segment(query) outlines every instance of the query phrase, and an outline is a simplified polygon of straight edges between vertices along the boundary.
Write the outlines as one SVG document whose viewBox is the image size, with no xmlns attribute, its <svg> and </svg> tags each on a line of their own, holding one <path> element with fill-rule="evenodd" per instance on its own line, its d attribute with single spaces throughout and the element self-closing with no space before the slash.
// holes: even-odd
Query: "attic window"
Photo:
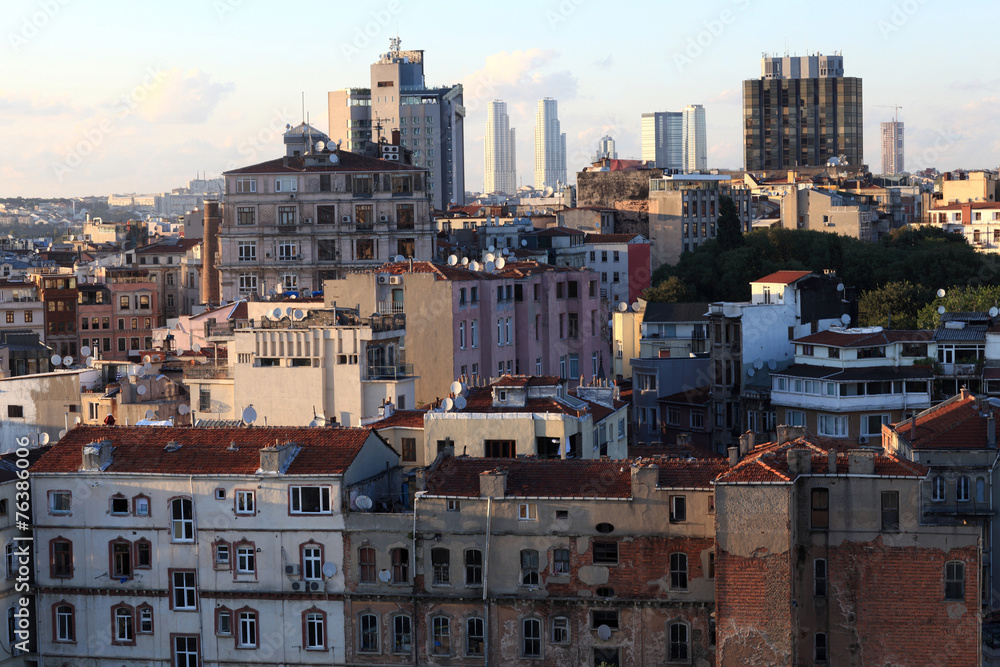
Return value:
<svg viewBox="0 0 1000 667">
<path fill-rule="evenodd" d="M 614 526 L 609 523 L 603 522 L 596 525 L 595 529 L 602 534 L 608 534 L 614 532 Z"/>
<path fill-rule="evenodd" d="M 506 390 L 498 390 L 498 400 L 501 401 L 506 401 L 507 399 L 507 394 Z"/>
<path fill-rule="evenodd" d="M 181 444 L 175 441 L 171 441 L 165 446 L 163 451 L 172 453 L 177 451 L 181 448 Z"/>
<path fill-rule="evenodd" d="M 226 497 L 226 490 L 223 488 L 215 488 L 215 500 L 224 500 Z"/>
</svg>

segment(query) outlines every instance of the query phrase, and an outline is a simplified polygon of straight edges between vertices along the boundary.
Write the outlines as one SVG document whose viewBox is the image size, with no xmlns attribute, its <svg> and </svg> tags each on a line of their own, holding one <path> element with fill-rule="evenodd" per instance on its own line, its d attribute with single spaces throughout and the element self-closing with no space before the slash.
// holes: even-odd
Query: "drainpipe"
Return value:
<svg viewBox="0 0 1000 667">
<path fill-rule="evenodd" d="M 483 593 L 484 615 L 484 664 L 489 665 L 489 638 L 490 634 L 488 592 L 488 573 L 490 546 L 492 497 L 487 497 L 487 513 L 485 555 L 483 573 Z"/>
</svg>

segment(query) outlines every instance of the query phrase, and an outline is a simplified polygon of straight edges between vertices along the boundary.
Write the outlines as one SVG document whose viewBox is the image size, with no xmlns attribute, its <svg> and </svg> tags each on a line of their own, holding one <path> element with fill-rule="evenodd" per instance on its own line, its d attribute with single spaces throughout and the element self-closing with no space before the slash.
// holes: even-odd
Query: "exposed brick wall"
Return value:
<svg viewBox="0 0 1000 667">
<path fill-rule="evenodd" d="M 662 176 L 662 169 L 643 170 L 608 172 L 581 172 L 577 174 L 577 207 L 593 206 L 611 208 L 617 200 L 648 200 L 650 178 Z"/>
<path fill-rule="evenodd" d="M 761 554 L 751 557 L 740 557 L 716 548 L 716 597 L 718 664 L 723 666 L 766 665 L 790 664 L 793 622 L 791 611 L 791 567 L 788 554 Z"/>
</svg>

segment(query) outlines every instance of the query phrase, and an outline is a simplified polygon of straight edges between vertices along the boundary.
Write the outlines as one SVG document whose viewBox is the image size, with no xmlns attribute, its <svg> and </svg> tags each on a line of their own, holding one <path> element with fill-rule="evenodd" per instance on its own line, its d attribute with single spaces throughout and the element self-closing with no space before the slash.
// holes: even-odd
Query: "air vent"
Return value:
<svg viewBox="0 0 1000 667">
<path fill-rule="evenodd" d="M 599 533 L 604 534 L 608 534 L 614 532 L 614 526 L 609 523 L 598 523 L 595 528 Z"/>
<path fill-rule="evenodd" d="M 164 448 L 164 452 L 175 452 L 181 449 L 181 444 L 176 441 L 170 441 Z"/>
<path fill-rule="evenodd" d="M 610 587 L 605 586 L 603 587 L 599 587 L 595 589 L 595 596 L 601 598 L 612 598 L 615 596 L 614 589 Z"/>
</svg>

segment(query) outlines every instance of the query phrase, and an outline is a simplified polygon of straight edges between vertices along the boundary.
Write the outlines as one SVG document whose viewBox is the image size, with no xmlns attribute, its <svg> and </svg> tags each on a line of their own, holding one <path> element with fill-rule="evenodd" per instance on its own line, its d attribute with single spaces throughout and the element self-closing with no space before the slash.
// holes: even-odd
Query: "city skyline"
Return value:
<svg viewBox="0 0 1000 667">
<path fill-rule="evenodd" d="M 863 22 L 848 11 L 824 18 L 822 30 L 801 31 L 802 8 L 760 13 L 748 0 L 669 8 L 649 3 L 616 15 L 586 3 L 522 4 L 528 14 L 513 11 L 494 20 L 496 40 L 457 31 L 450 40 L 440 40 L 433 15 L 401 1 L 346 7 L 338 13 L 334 38 L 302 41 L 297 12 L 266 16 L 241 0 L 222 0 L 212 3 L 179 2 L 169 15 L 148 7 L 102 2 L 83 7 L 67 3 L 10 2 L 5 8 L 7 71 L 0 141 L 8 158 L 0 168 L 1 196 L 59 196 L 164 191 L 182 184 L 197 170 L 216 177 L 226 169 L 264 161 L 281 154 L 281 130 L 302 120 L 302 103 L 313 127 L 328 128 L 326 93 L 370 80 L 369 68 L 398 33 L 404 49 L 424 49 L 432 87 L 463 83 L 466 109 L 466 184 L 474 190 L 483 182 L 483 140 L 489 101 L 507 100 L 511 126 L 532 127 L 536 101 L 547 96 L 560 101 L 560 120 L 567 137 L 568 180 L 588 162 L 600 137 L 613 136 L 620 158 L 639 158 L 641 113 L 703 103 L 708 121 L 708 167 L 742 167 L 740 82 L 758 76 L 761 52 L 844 53 L 852 75 L 866 81 L 864 162 L 879 170 L 879 124 L 892 119 L 892 110 L 880 106 L 898 104 L 907 127 L 907 166 L 911 169 L 996 168 L 998 143 L 980 137 L 997 131 L 999 121 L 989 113 L 1000 83 L 987 69 L 985 25 L 967 25 L 957 13 L 918 3 L 865 9 Z M 970 38 L 962 55 L 927 58 L 918 69 L 888 66 L 884 53 L 923 53 L 936 35 L 961 28 Z M 657 25 L 667 20 L 678 28 L 652 70 L 645 53 L 628 53 L 605 41 L 608 33 L 633 41 L 651 38 Z M 481 10 L 443 1 L 440 10 L 477 22 Z M 522 140 L 518 166 L 521 184 L 532 170 L 533 153 Z M 255 44 L 266 38 L 280 58 L 258 58 Z M 322 17 L 323 4 L 303 1 L 301 8 Z"/>
</svg>

